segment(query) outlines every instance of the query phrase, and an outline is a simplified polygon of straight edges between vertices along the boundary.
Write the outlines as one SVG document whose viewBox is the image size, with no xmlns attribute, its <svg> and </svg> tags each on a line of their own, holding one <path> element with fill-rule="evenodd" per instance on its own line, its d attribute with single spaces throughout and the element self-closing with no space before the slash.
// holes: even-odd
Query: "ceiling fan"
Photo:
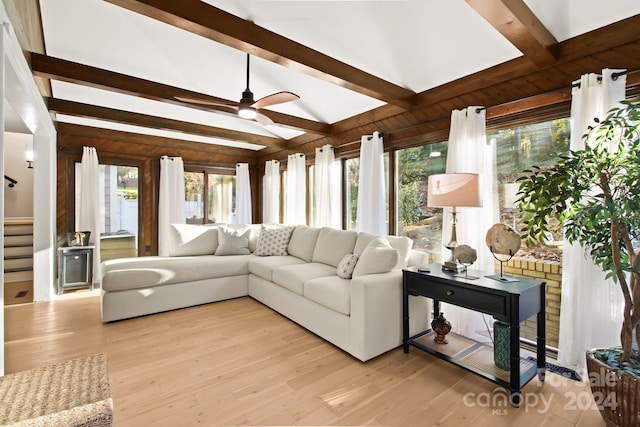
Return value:
<svg viewBox="0 0 640 427">
<path fill-rule="evenodd" d="M 258 111 L 262 108 L 296 100 L 301 97 L 291 92 L 283 91 L 266 96 L 255 101 L 254 96 L 249 87 L 250 71 L 250 55 L 247 53 L 246 80 L 246 89 L 242 92 L 242 96 L 239 102 L 230 102 L 226 103 L 209 101 L 209 100 L 177 96 L 174 98 L 180 101 L 198 104 L 210 105 L 226 107 L 236 111 L 238 116 L 245 119 L 255 120 L 264 126 L 274 123 L 268 116 Z"/>
</svg>

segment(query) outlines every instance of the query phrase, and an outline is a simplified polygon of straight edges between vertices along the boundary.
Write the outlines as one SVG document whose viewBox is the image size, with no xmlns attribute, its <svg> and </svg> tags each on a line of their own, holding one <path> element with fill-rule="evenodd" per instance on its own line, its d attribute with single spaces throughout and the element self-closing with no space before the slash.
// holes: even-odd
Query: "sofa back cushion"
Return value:
<svg viewBox="0 0 640 427">
<path fill-rule="evenodd" d="M 346 254 L 353 253 L 357 237 L 357 232 L 353 231 L 335 229 L 328 227 L 323 227 L 320 231 L 313 255 L 312 261 L 322 263 L 336 267 Z"/>
<path fill-rule="evenodd" d="M 218 246 L 218 225 L 203 225 L 181 224 L 171 224 L 171 243 L 169 249 L 169 256 L 186 256 L 211 255 L 215 253 Z"/>
<path fill-rule="evenodd" d="M 294 230 L 291 236 L 287 250 L 289 254 L 305 261 L 306 262 L 311 262 L 318 237 L 320 232 L 320 228 L 309 227 L 305 225 L 297 225 Z"/>
<path fill-rule="evenodd" d="M 395 268 L 404 268 L 408 267 L 413 241 L 405 236 L 384 236 L 387 240 L 391 247 L 398 250 L 399 259 Z M 354 253 L 360 256 L 366 247 L 379 236 L 370 233 L 360 232 L 354 249 Z"/>
</svg>

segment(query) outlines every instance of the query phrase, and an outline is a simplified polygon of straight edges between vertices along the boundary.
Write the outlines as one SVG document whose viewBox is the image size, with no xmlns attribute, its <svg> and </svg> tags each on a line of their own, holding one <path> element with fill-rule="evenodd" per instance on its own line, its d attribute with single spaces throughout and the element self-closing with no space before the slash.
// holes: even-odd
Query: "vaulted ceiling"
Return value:
<svg viewBox="0 0 640 427">
<path fill-rule="evenodd" d="M 640 3 L 636 0 L 446 0 L 309 1 L 295 0 L 40 0 L 45 52 L 30 55 L 34 75 L 50 79 L 49 108 L 58 122 L 162 136 L 251 150 L 260 159 L 278 158 L 328 143 L 346 150 L 364 134 L 384 132 L 386 144 L 428 139 L 431 134 L 446 134 L 451 109 L 474 105 L 488 106 L 488 117 L 517 113 L 522 110 L 567 102 L 572 81 L 585 72 L 599 72 L 603 67 L 627 69 L 629 85 L 640 85 Z M 224 108 L 186 103 L 176 97 L 200 98 L 216 102 L 239 101 L 245 86 L 246 53 L 251 54 L 250 86 L 257 98 L 279 91 L 292 91 L 301 99 L 262 110 L 277 124 L 265 126 L 240 118 Z"/>
</svg>

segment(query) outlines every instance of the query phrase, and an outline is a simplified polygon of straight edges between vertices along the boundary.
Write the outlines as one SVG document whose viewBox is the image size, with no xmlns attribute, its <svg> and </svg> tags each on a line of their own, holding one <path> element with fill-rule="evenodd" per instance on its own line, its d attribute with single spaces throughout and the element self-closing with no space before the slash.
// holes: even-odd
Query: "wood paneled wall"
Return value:
<svg viewBox="0 0 640 427">
<path fill-rule="evenodd" d="M 159 187 L 160 157 L 164 155 L 182 157 L 186 167 L 203 169 L 219 167 L 234 167 L 237 162 L 249 163 L 252 188 L 252 193 L 258 195 L 258 184 L 259 180 L 256 153 L 250 150 L 224 147 L 207 144 L 95 128 L 69 124 L 58 123 L 57 178 L 57 233 L 58 247 L 65 243 L 66 233 L 75 229 L 75 163 L 81 161 L 83 146 L 96 147 L 100 163 L 139 167 L 139 231 L 138 252 L 140 256 L 157 255 L 157 216 Z M 258 203 L 253 203 L 253 218 L 259 219 Z"/>
</svg>

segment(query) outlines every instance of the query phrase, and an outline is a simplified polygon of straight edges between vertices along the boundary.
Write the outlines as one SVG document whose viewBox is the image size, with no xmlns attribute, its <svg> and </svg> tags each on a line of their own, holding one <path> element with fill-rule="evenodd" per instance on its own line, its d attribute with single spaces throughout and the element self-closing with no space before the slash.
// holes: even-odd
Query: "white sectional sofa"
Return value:
<svg viewBox="0 0 640 427">
<path fill-rule="evenodd" d="M 216 226 L 173 225 L 174 241 L 169 257 L 148 257 L 117 259 L 104 262 L 101 269 L 102 287 L 102 321 L 107 322 L 238 297 L 249 296 L 280 313 L 364 362 L 402 344 L 402 267 L 423 264 L 424 253 L 411 250 L 411 240 L 404 237 L 375 235 L 328 228 L 268 226 L 259 225 Z M 430 316 L 429 299 L 411 297 L 411 334 L 426 329 Z"/>
</svg>

